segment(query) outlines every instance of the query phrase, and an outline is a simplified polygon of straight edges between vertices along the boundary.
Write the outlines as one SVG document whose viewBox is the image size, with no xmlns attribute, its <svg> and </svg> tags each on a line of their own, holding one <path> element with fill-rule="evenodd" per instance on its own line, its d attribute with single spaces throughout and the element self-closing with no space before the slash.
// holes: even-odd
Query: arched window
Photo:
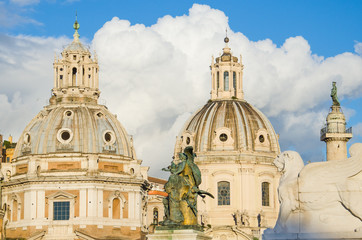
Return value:
<svg viewBox="0 0 362 240">
<path fill-rule="evenodd" d="M 122 193 L 120 193 L 117 189 L 114 193 L 109 196 L 108 201 L 108 217 L 112 219 L 119 219 L 128 218 L 128 214 L 127 213 L 128 209 L 126 207 L 125 209 L 126 200 Z"/>
<path fill-rule="evenodd" d="M 159 213 L 157 208 L 154 208 L 153 211 L 153 224 L 158 225 L 159 217 Z"/>
<path fill-rule="evenodd" d="M 18 202 L 15 198 L 13 201 L 12 212 L 12 220 L 13 222 L 18 221 Z"/>
<path fill-rule="evenodd" d="M 226 71 L 224 73 L 224 90 L 227 91 L 229 90 L 229 73 L 230 72 Z"/>
<path fill-rule="evenodd" d="M 236 89 L 236 72 L 233 72 L 233 87 L 235 91 Z"/>
<path fill-rule="evenodd" d="M 269 197 L 269 193 L 270 183 L 266 182 L 263 182 L 262 185 L 262 206 L 270 206 Z"/>
<path fill-rule="evenodd" d="M 218 205 L 230 205 L 230 183 L 226 181 L 220 181 L 222 182 L 218 182 Z"/>
<path fill-rule="evenodd" d="M 115 219 L 120 219 L 120 199 L 118 198 L 114 198 L 112 202 L 112 218 Z"/>
<path fill-rule="evenodd" d="M 219 72 L 217 72 L 217 91 L 219 88 Z"/>
<path fill-rule="evenodd" d="M 74 67 L 72 70 L 72 86 L 76 86 L 76 79 L 77 81 L 76 76 L 77 72 L 77 68 Z"/>
</svg>

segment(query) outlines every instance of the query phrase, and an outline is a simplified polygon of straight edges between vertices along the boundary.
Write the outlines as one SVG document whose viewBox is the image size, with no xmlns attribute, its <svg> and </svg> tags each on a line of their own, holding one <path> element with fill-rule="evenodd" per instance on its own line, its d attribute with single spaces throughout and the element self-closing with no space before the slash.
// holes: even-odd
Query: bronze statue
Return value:
<svg viewBox="0 0 362 240">
<path fill-rule="evenodd" d="M 167 169 L 161 169 L 165 171 L 170 171 L 171 174 L 165 186 L 165 190 L 168 194 L 168 197 L 163 200 L 165 211 L 164 221 L 160 222 L 161 225 L 197 225 L 197 196 L 199 195 L 204 198 L 207 195 L 213 198 L 213 195 L 205 191 L 199 189 L 198 187 L 201 183 L 201 173 L 198 167 L 194 162 L 195 155 L 192 147 L 185 147 L 184 153 L 180 153 L 179 155 L 181 162 L 176 165 L 173 161 Z"/>
<path fill-rule="evenodd" d="M 337 96 L 337 91 L 336 82 L 332 82 L 331 96 L 333 101 L 333 106 L 340 106 L 340 103 Z"/>
</svg>

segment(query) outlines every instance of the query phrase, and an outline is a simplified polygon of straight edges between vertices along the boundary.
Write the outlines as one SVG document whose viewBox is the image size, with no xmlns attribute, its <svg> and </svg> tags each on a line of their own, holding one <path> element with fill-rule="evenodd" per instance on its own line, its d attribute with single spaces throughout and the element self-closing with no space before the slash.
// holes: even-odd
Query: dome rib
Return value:
<svg viewBox="0 0 362 240">
<path fill-rule="evenodd" d="M 88 153 L 117 154 L 132 158 L 134 155 L 129 137 L 119 122 L 104 106 L 98 105 L 63 105 L 51 106 L 45 107 L 27 126 L 19 140 L 15 151 L 14 158 L 30 154 L 34 155 L 64 152 L 75 153 Z M 69 141 L 60 142 L 59 137 L 61 128 L 68 132 L 71 138 Z M 24 151 L 25 144 L 23 136 L 28 132 L 31 136 L 30 150 Z M 104 139 L 105 132 L 112 132 L 112 142 L 106 142 Z M 66 111 L 71 111 L 70 116 L 66 116 Z M 100 116 L 96 115 L 101 112 Z"/>
<path fill-rule="evenodd" d="M 240 132 L 239 136 L 244 136 L 245 134 L 245 138 L 239 137 L 238 138 L 239 141 L 243 143 L 239 146 L 243 146 L 243 150 L 248 150 L 248 145 L 249 145 L 247 140 L 249 135 L 249 134 L 247 131 L 245 117 L 240 105 L 235 102 L 233 104 L 237 109 L 239 113 L 237 115 L 240 120 L 239 125 L 238 123 L 239 134 Z"/>
<path fill-rule="evenodd" d="M 210 112 L 213 111 L 211 119 L 207 121 L 211 127 L 209 127 L 208 134 L 207 139 L 208 137 L 208 144 L 207 149 L 200 149 L 200 151 L 211 151 L 212 149 L 212 145 L 213 135 L 215 127 L 216 122 L 215 120 L 217 117 L 218 110 L 220 109 L 220 105 L 216 103 L 214 103 L 210 108 Z"/>
<path fill-rule="evenodd" d="M 240 154 L 250 154 L 254 152 L 259 152 L 260 154 L 273 155 L 278 154 L 280 150 L 277 141 L 277 137 L 271 124 L 267 118 L 257 109 L 245 101 L 235 100 L 217 100 L 208 103 L 191 117 L 179 135 L 175 148 L 176 153 L 188 145 L 192 145 L 197 153 L 206 152 L 211 155 L 213 151 L 222 151 L 223 154 L 235 154 L 236 150 Z M 193 136 L 193 140 L 186 144 L 186 139 Z M 226 139 L 221 139 L 221 134 L 227 134 Z M 265 141 L 259 139 L 259 135 L 264 135 Z"/>
</svg>

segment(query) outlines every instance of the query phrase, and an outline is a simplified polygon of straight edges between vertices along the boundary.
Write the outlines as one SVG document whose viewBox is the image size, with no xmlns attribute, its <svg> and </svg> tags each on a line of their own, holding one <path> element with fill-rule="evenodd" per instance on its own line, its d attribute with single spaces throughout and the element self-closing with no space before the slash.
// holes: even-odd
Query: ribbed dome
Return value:
<svg viewBox="0 0 362 240">
<path fill-rule="evenodd" d="M 16 148 L 14 157 L 31 154 L 44 154 L 64 152 L 97 153 L 107 153 L 121 155 L 128 157 L 135 158 L 131 140 L 124 129 L 114 115 L 110 113 L 106 107 L 101 105 L 73 104 L 63 104 L 59 105 L 51 105 L 45 108 L 28 124 L 19 140 Z"/>
<path fill-rule="evenodd" d="M 230 151 L 230 153 L 235 154 L 235 151 L 242 153 L 250 153 L 259 152 L 264 155 L 269 153 L 274 156 L 280 152 L 277 135 L 268 119 L 257 109 L 245 101 L 235 100 L 218 100 L 216 101 L 210 101 L 202 108 L 198 111 L 187 121 L 179 135 L 176 145 L 176 153 L 181 151 L 185 146 L 193 146 L 196 153 L 205 152 L 212 155 L 212 151 L 224 151 L 223 154 L 229 154 L 225 151 Z"/>
<path fill-rule="evenodd" d="M 85 47 L 81 42 L 77 41 L 74 41 L 66 47 L 64 51 L 65 52 L 83 52 L 90 53 L 88 48 Z"/>
</svg>

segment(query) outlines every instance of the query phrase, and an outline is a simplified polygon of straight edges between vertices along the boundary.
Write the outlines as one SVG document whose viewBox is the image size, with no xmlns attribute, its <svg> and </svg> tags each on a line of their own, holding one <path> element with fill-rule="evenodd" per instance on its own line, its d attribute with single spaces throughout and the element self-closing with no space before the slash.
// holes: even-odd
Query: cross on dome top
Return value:
<svg viewBox="0 0 362 240">
<path fill-rule="evenodd" d="M 80 36 L 78 32 L 78 30 L 80 27 L 80 25 L 77 20 L 77 14 L 76 12 L 76 17 L 75 21 L 73 25 L 73 27 L 75 30 L 75 32 L 73 36 L 74 37 L 74 41 L 79 41 L 79 36 Z"/>
</svg>

